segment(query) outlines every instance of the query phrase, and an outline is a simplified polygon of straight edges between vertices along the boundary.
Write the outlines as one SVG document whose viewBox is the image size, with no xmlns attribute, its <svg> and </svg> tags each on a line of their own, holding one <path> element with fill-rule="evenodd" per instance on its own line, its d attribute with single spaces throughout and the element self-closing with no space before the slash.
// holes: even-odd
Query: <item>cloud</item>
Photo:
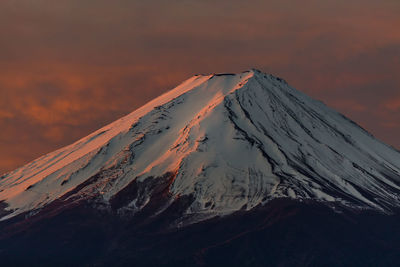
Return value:
<svg viewBox="0 0 400 267">
<path fill-rule="evenodd" d="M 400 98 L 396 98 L 398 99 L 391 99 L 386 102 L 385 105 L 386 108 L 392 111 L 398 111 L 400 108 Z"/>
<path fill-rule="evenodd" d="M 13 118 L 14 116 L 11 112 L 0 110 L 0 120 L 9 119 Z"/>
<path fill-rule="evenodd" d="M 0 44 L 0 154 L 0 172 L 12 169 L 47 152 L 68 144 L 135 109 L 196 73 L 225 72 L 237 72 L 254 67 L 283 77 L 293 86 L 339 110 L 390 144 L 400 147 L 400 143 L 397 137 L 400 133 L 399 121 L 400 61 L 400 6 L 397 1 L 356 0 L 348 1 L 341 0 L 269 1 L 256 0 L 246 1 L 189 1 L 173 0 L 169 1 L 101 0 L 94 1 L 62 0 L 58 1 L 42 0 L 21 0 L 0 2 L 0 33 L 2 37 Z"/>
</svg>

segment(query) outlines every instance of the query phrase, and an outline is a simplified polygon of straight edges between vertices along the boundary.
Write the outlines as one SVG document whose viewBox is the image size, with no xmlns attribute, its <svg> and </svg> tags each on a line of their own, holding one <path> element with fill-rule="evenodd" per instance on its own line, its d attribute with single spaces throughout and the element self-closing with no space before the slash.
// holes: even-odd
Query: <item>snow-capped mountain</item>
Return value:
<svg viewBox="0 0 400 267">
<path fill-rule="evenodd" d="M 188 203 L 182 213 L 196 221 L 241 210 L 250 210 L 277 198 L 288 198 L 300 201 L 315 201 L 335 208 L 342 207 L 382 211 L 388 213 L 400 205 L 400 152 L 379 141 L 346 117 L 291 87 L 282 79 L 254 70 L 236 74 L 197 75 L 124 117 L 108 125 L 73 144 L 46 155 L 18 169 L 0 177 L 0 204 L 5 207 L 0 214 L 3 221 L 20 214 L 33 215 L 54 201 L 69 203 L 90 199 L 94 205 L 102 209 L 114 209 L 120 214 L 134 214 L 151 204 L 152 198 L 163 195 L 163 202 L 155 212 L 162 212 L 180 198 L 188 198 Z"/>
</svg>

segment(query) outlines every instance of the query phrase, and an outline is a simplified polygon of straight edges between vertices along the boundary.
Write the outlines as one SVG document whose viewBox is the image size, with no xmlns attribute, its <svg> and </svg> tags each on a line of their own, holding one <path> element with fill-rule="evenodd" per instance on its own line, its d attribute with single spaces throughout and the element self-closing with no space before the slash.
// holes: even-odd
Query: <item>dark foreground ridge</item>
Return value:
<svg viewBox="0 0 400 267">
<path fill-rule="evenodd" d="M 283 79 L 254 70 L 234 75 L 229 73 L 193 77 L 128 115 L 108 125 L 71 145 L 46 155 L 14 171 L 0 177 L 0 266 L 254 266 L 400 266 L 400 153 L 375 138 L 346 117 L 291 87 Z"/>
<path fill-rule="evenodd" d="M 15 219 L 1 224 L 0 255 L 2 266 L 30 265 L 48 266 L 214 266 L 396 266 L 400 261 L 400 242 L 399 215 L 390 216 L 371 212 L 355 213 L 351 211 L 335 212 L 324 205 L 301 203 L 286 199 L 273 200 L 265 206 L 257 208 L 249 212 L 240 211 L 228 216 L 211 219 L 203 222 L 176 229 L 168 227 L 170 223 L 180 216 L 179 211 L 188 199 L 178 200 L 158 217 L 151 217 L 149 212 L 140 214 L 130 219 L 124 219 L 84 204 L 59 209 L 57 214 L 43 212 L 26 220 Z"/>
</svg>

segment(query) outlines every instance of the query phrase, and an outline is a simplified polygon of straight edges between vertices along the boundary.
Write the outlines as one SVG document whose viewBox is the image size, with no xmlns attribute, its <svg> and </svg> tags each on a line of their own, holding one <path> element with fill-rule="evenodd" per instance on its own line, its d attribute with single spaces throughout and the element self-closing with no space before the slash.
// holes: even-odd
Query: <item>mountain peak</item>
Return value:
<svg viewBox="0 0 400 267">
<path fill-rule="evenodd" d="M 69 146 L 48 154 L 0 178 L 0 203 L 7 205 L 3 220 L 22 213 L 35 213 L 55 201 L 65 202 L 90 200 L 123 213 L 136 213 L 150 204 L 158 193 L 166 197 L 161 208 L 166 208 L 183 196 L 189 200 L 184 212 L 201 219 L 245 209 L 249 210 L 277 198 L 290 198 L 299 201 L 318 201 L 334 207 L 345 207 L 353 209 L 371 209 L 388 212 L 394 207 L 400 206 L 400 153 L 374 138 L 342 115 L 296 90 L 280 78 L 252 69 L 238 74 L 227 73 L 206 75 L 196 75 L 133 112 Z"/>
</svg>

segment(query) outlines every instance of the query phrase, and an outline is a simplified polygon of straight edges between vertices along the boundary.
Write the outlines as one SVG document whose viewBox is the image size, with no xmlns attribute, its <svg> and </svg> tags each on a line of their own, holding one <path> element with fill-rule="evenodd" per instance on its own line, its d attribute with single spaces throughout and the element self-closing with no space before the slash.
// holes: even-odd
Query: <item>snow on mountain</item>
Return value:
<svg viewBox="0 0 400 267">
<path fill-rule="evenodd" d="M 311 200 L 325 203 L 334 207 L 341 206 L 357 209 L 371 209 L 387 212 L 400 205 L 400 153 L 376 139 L 353 122 L 318 101 L 314 100 L 291 87 L 282 79 L 254 70 L 236 74 L 197 75 L 133 112 L 73 144 L 46 155 L 14 171 L 0 177 L 0 202 L 7 205 L 4 220 L 25 212 L 34 213 L 58 198 L 64 201 L 95 198 L 106 206 L 120 193 L 133 184 L 144 187 L 129 196 L 117 209 L 134 213 L 147 205 L 153 194 L 160 194 L 150 184 L 161 177 L 167 178 L 169 204 L 183 196 L 192 196 L 192 201 L 185 213 L 207 217 L 226 214 L 243 209 L 249 210 L 274 198 L 286 197 L 303 201 Z"/>
</svg>

